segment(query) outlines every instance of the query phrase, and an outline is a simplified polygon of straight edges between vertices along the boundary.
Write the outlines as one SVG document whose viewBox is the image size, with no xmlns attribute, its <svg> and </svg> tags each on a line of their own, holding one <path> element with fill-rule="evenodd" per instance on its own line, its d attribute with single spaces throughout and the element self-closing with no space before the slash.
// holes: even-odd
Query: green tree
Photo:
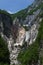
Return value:
<svg viewBox="0 0 43 65">
<path fill-rule="evenodd" d="M 0 65 L 8 65 L 10 63 L 9 56 L 9 52 L 7 46 L 7 44 L 1 37 L 0 35 Z"/>
</svg>

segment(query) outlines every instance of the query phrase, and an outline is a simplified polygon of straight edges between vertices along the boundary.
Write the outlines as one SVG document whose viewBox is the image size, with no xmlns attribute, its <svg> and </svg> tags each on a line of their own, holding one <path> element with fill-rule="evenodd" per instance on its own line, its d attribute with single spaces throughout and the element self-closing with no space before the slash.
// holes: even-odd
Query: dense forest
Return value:
<svg viewBox="0 0 43 65">
<path fill-rule="evenodd" d="M 3 40 L 1 36 L 0 37 L 0 65 L 9 65 L 10 61 L 9 58 L 9 52 L 7 47 L 7 43 Z"/>
</svg>

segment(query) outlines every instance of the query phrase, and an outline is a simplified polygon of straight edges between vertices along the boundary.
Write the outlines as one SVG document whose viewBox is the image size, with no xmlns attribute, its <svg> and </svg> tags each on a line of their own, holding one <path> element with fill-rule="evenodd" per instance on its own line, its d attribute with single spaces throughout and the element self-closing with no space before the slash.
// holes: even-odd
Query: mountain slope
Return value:
<svg viewBox="0 0 43 65">
<path fill-rule="evenodd" d="M 11 15 L 14 20 L 15 17 L 18 17 L 20 19 L 20 18 L 24 20 L 26 18 L 27 15 L 32 15 L 34 11 L 36 11 L 37 9 L 43 8 L 43 3 L 42 3 L 42 0 L 37 0 L 37 1 L 35 1 L 36 4 L 34 5 L 34 3 L 32 3 L 33 4 L 26 8 L 26 9 L 24 9 L 14 14 Z M 37 7 L 35 7 L 37 5 Z M 38 4 L 38 3 L 40 3 Z M 34 5 L 34 6 L 33 5 Z"/>
<path fill-rule="evenodd" d="M 29 48 L 24 51 L 23 50 L 20 52 L 18 58 L 20 62 L 21 60 L 22 65 L 29 65 L 27 64 L 31 65 L 33 65 L 31 64 L 36 65 L 34 64 L 38 65 L 37 63 L 38 61 L 39 60 L 40 60 L 42 61 L 43 59 L 42 57 L 43 57 L 42 55 L 39 59 L 39 56 L 39 51 L 40 47 L 43 43 L 43 41 L 42 42 L 41 44 L 41 40 L 43 40 L 43 25 L 43 21 L 42 19 L 40 26 L 38 35 L 34 43 L 30 46 L 29 47 Z M 43 45 L 41 48 L 43 49 Z M 41 60 L 41 58 L 42 58 L 42 60 Z M 41 65 L 43 65 L 42 63 Z"/>
<path fill-rule="evenodd" d="M 4 34 L 9 37 L 11 29 L 10 31 L 10 29 L 12 25 L 12 20 L 10 14 L 3 10 L 0 10 L 0 32 L 4 31 L 3 32 Z M 1 30 L 1 28 L 2 28 L 2 29 Z"/>
<path fill-rule="evenodd" d="M 0 10 L 0 34 L 2 37 L 6 42 L 5 43 L 7 42 L 7 44 L 9 52 L 7 53 L 11 53 L 6 56 L 10 55 L 10 56 L 6 58 L 9 60 L 8 58 L 10 58 L 10 65 L 14 65 L 12 64 L 17 65 L 43 65 L 43 0 L 35 0 L 30 6 L 25 9 L 18 12 L 14 14 L 10 14 L 5 11 Z M 5 44 L 1 41 L 1 37 L 0 39 L 1 43 L 0 44 L 3 44 L 4 47 Z M 4 52 L 2 52 L 3 48 L 2 48 L 1 53 L 4 53 Z M 5 47 L 6 48 L 5 51 L 6 51 L 7 48 Z M 1 60 L 2 62 L 4 61 L 2 60 Z M 3 54 L 2 57 L 3 59 Z M 6 60 L 5 56 L 4 57 Z M 1 49 L 1 45 L 0 47 Z"/>
<path fill-rule="evenodd" d="M 1 36 L 0 37 L 0 65 L 9 65 L 10 64 L 9 53 L 7 46 L 7 43 L 3 40 Z"/>
</svg>

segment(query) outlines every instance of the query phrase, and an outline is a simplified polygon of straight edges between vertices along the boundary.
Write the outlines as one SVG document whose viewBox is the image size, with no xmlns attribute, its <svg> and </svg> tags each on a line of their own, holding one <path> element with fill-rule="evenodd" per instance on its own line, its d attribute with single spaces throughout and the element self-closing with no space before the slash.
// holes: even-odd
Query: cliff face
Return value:
<svg viewBox="0 0 43 65">
<path fill-rule="evenodd" d="M 18 60 L 21 62 L 22 65 L 41 65 L 41 62 L 42 62 L 42 65 L 43 65 L 43 60 L 41 58 L 43 57 L 43 56 L 42 57 L 40 56 L 40 52 L 42 52 L 43 50 L 41 49 L 41 51 L 40 51 L 40 41 L 41 41 L 41 37 L 43 37 L 43 36 L 41 36 L 41 32 L 43 32 L 41 31 L 41 28 L 39 32 L 39 28 L 40 28 L 40 26 L 42 26 L 43 25 L 43 23 L 42 23 L 42 25 L 40 25 L 41 22 L 43 22 L 42 18 L 43 19 L 43 16 L 42 16 L 43 15 L 43 0 L 38 0 L 34 2 L 30 7 L 28 7 L 27 9 L 23 10 L 15 14 L 15 15 L 13 15 L 15 19 L 17 17 L 18 18 L 21 25 L 24 27 L 26 33 L 25 34 L 26 34 L 26 38 L 23 39 L 26 39 L 23 43 L 25 44 L 23 44 L 22 48 L 18 56 Z M 21 18 L 19 19 L 19 17 Z M 30 46 L 28 47 L 28 45 Z M 18 47 L 17 45 L 16 46 Z M 22 14 L 22 13 L 24 13 Z M 24 14 L 26 14 L 24 15 Z M 43 42 L 42 43 L 43 44 Z M 43 54 L 41 53 L 41 54 Z M 41 59 L 41 61 L 40 60 Z M 40 31 L 41 31 L 41 32 Z M 41 37 L 40 37 L 41 36 Z M 42 38 L 43 39 L 43 38 Z"/>
<path fill-rule="evenodd" d="M 2 12 L 4 11 L 0 11 L 0 34 L 4 39 L 7 43 L 8 44 L 8 48 L 10 53 L 10 58 L 9 56 L 10 60 L 10 64 L 13 65 L 13 64 L 17 65 L 21 64 L 19 65 L 23 64 L 21 65 L 40 65 L 41 61 L 40 63 L 40 51 L 42 55 L 42 51 L 38 50 L 40 49 L 40 39 L 42 39 L 43 40 L 43 35 L 41 35 L 41 33 L 42 32 L 43 32 L 43 28 L 42 30 L 43 27 L 41 27 L 40 29 L 40 25 L 43 20 L 42 21 L 43 17 L 43 0 L 35 0 L 30 6 L 25 9 L 18 12 L 14 14 L 10 14 L 5 12 L 6 11 Z M 41 32 L 39 31 L 39 29 L 41 30 Z M 41 47 L 43 45 L 43 41 L 42 44 Z M 43 22 L 42 25 L 43 26 Z"/>
<path fill-rule="evenodd" d="M 0 10 L 0 32 L 3 32 L 8 38 L 10 36 L 11 32 L 12 20 L 10 16 L 10 14 L 6 13 L 5 12 Z"/>
</svg>

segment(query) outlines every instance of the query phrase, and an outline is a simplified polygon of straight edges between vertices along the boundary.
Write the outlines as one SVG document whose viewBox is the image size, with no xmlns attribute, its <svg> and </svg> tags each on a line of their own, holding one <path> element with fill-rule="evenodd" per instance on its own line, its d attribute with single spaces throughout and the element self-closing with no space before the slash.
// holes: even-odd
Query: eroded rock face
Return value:
<svg viewBox="0 0 43 65">
<path fill-rule="evenodd" d="M 19 53 L 21 49 L 21 47 L 23 44 L 25 37 L 25 29 L 23 27 L 19 27 L 18 31 L 18 35 L 16 41 L 16 42 L 11 45 L 11 42 L 9 46 L 12 46 L 10 47 L 11 49 L 10 55 L 11 65 L 16 64 L 14 65 L 19 65 L 20 62 L 19 62 L 17 58 Z M 13 45 L 13 50 L 12 48 Z"/>
<path fill-rule="evenodd" d="M 13 21 L 12 20 L 10 16 L 4 14 L 0 14 L 0 31 L 1 35 L 6 42 L 7 42 L 9 51 L 10 53 L 10 58 L 9 56 L 10 60 L 10 65 L 16 64 L 14 65 L 19 65 L 20 63 L 17 58 L 20 51 L 21 51 L 21 47 L 22 47 L 24 43 L 25 46 L 24 42 L 27 42 L 27 46 L 32 44 L 36 39 L 37 38 L 38 30 L 40 25 L 38 24 L 40 23 L 42 19 L 41 19 L 38 17 L 37 17 L 40 13 L 40 9 L 39 9 L 35 11 L 35 13 L 34 11 L 32 15 L 27 15 L 26 19 L 23 21 L 22 19 L 20 20 L 24 23 L 21 23 L 24 25 L 20 26 L 22 25 L 18 22 L 20 22 L 17 18 Z M 26 29 L 22 27 L 25 26 L 27 26 L 29 28 L 28 31 L 24 30 Z M 35 6 L 37 4 L 36 2 Z M 11 23 L 13 22 L 13 24 Z M 41 1 L 42 0 L 40 0 L 40 1 Z M 24 48 L 24 47 L 23 46 L 23 48 Z"/>
<path fill-rule="evenodd" d="M 11 17 L 6 14 L 4 14 L 0 13 L 0 29 L 2 29 L 0 32 L 3 32 L 8 38 L 10 35 L 11 31 L 12 21 Z"/>
</svg>

